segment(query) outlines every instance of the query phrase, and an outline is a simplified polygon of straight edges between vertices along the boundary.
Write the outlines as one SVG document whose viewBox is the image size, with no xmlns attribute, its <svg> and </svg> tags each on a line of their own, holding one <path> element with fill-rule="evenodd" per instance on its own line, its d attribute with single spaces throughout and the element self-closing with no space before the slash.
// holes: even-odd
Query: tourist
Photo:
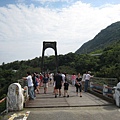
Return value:
<svg viewBox="0 0 120 120">
<path fill-rule="evenodd" d="M 36 88 L 35 92 L 39 94 L 40 94 L 40 82 L 39 75 L 37 73 L 35 78 L 36 80 Z"/>
<path fill-rule="evenodd" d="M 71 77 L 72 85 L 73 86 L 75 86 L 76 76 L 74 72 Z"/>
<path fill-rule="evenodd" d="M 64 86 L 65 81 L 65 77 L 66 75 L 67 74 L 63 73 L 60 75 L 62 76 L 63 84 Z"/>
<path fill-rule="evenodd" d="M 68 91 L 69 83 L 67 82 L 67 78 L 65 77 L 64 90 L 64 97 L 67 97 L 65 96 L 69 97 Z"/>
<path fill-rule="evenodd" d="M 47 73 L 45 73 L 43 79 L 44 92 L 46 94 L 48 87 L 49 78 Z"/>
<path fill-rule="evenodd" d="M 56 74 L 54 72 L 53 77 L 53 94 L 55 94 L 55 79 L 54 81 L 55 77 Z"/>
<path fill-rule="evenodd" d="M 82 77 L 82 89 L 84 92 L 85 81 L 86 73 L 88 72 L 85 72 Z"/>
<path fill-rule="evenodd" d="M 90 75 L 91 73 L 89 70 L 85 76 L 85 79 L 84 90 L 86 93 L 88 90 L 88 85 L 91 77 L 94 77 Z"/>
<path fill-rule="evenodd" d="M 27 80 L 28 88 L 29 99 L 32 100 L 34 100 L 34 86 L 31 74 L 29 73 L 31 72 L 27 72 L 27 77 L 23 77 L 23 80 Z"/>
<path fill-rule="evenodd" d="M 34 97 L 36 97 L 36 92 L 35 91 L 37 87 L 35 76 L 35 73 L 32 73 L 32 78 L 34 86 Z"/>
<path fill-rule="evenodd" d="M 40 86 L 39 84 L 40 87 L 43 86 L 43 76 L 41 72 L 39 77 L 40 81 Z"/>
<path fill-rule="evenodd" d="M 49 76 L 49 80 L 51 85 L 53 82 L 53 73 L 50 73 Z"/>
<path fill-rule="evenodd" d="M 76 94 L 78 97 L 78 89 L 80 93 L 80 97 L 82 97 L 82 78 L 80 74 L 81 73 L 78 73 L 78 77 L 77 75 L 75 86 L 76 86 Z"/>
<path fill-rule="evenodd" d="M 58 75 L 57 73 L 54 78 L 55 84 L 55 97 L 56 99 L 57 95 L 59 91 L 59 96 L 61 96 L 61 90 L 63 81 L 62 77 L 60 73 L 60 71 L 58 71 Z"/>
</svg>

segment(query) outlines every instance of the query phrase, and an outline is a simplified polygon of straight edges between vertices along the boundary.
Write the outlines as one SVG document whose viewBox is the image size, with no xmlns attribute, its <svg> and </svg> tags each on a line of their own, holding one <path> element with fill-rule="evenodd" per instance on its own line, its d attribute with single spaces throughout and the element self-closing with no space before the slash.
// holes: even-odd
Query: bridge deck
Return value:
<svg viewBox="0 0 120 120">
<path fill-rule="evenodd" d="M 37 94 L 36 98 L 37 99 L 28 101 L 26 105 L 24 106 L 27 108 L 46 108 L 61 107 L 80 107 L 95 106 L 104 106 L 113 104 L 111 103 L 110 103 L 102 99 L 91 94 L 90 93 L 82 92 L 82 97 L 76 96 L 75 87 L 74 87 L 70 85 L 69 90 L 69 96 L 70 96 L 69 98 L 65 97 L 63 97 L 63 87 L 62 90 L 62 96 L 60 97 L 55 98 L 55 95 L 53 93 L 53 86 L 51 85 L 49 85 L 48 90 L 46 94 L 44 94 L 43 87 L 40 88 L 40 94 Z"/>
</svg>

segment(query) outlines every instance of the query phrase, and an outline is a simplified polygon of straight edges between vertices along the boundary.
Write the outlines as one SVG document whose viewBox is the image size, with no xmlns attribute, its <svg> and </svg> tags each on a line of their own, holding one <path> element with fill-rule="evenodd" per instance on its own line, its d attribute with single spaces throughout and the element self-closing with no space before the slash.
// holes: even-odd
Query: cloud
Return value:
<svg viewBox="0 0 120 120">
<path fill-rule="evenodd" d="M 42 54 L 43 41 L 57 41 L 58 54 L 66 54 L 69 52 L 75 52 L 82 44 L 91 39 L 99 32 L 106 27 L 111 24 L 115 22 L 120 20 L 120 4 L 116 5 L 112 5 L 108 4 L 104 6 L 98 7 L 93 7 L 89 4 L 86 4 L 79 1 L 71 5 L 71 6 L 59 9 L 53 9 L 40 7 L 36 7 L 32 4 L 28 6 L 24 4 L 19 4 L 15 5 L 11 4 L 6 7 L 0 7 L 0 49 L 1 47 L 0 52 L 1 57 L 0 59 L 0 63 L 5 62 L 10 62 L 15 60 L 19 60 L 32 59 L 32 58 L 41 56 Z M 50 50 L 45 53 L 48 54 L 54 54 L 53 50 Z"/>
</svg>

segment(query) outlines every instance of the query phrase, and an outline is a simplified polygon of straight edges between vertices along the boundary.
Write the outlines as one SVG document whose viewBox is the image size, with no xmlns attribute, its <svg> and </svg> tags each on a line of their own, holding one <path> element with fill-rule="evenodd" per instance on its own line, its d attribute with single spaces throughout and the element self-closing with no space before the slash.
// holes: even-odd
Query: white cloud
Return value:
<svg viewBox="0 0 120 120">
<path fill-rule="evenodd" d="M 8 5 L 8 7 L 0 7 L 0 49 L 1 47 L 0 52 L 1 57 L 0 59 L 0 63 L 5 62 L 10 62 L 16 60 L 20 60 L 29 59 L 43 55 L 42 54 L 43 41 L 57 41 L 58 54 L 66 54 L 69 52 L 75 52 L 82 44 L 91 39 L 101 30 L 113 23 L 120 20 L 120 4 L 116 5 L 107 5 L 99 7 L 93 7 L 89 5 L 91 4 L 87 4 L 80 2 L 76 2 L 76 3 L 69 7 L 60 9 L 52 9 L 39 7 L 35 7 L 32 3 L 30 6 L 22 5 L 23 4 L 14 5 Z M 46 52 L 48 53 L 47 54 L 55 53 L 54 52 L 50 50 Z"/>
</svg>

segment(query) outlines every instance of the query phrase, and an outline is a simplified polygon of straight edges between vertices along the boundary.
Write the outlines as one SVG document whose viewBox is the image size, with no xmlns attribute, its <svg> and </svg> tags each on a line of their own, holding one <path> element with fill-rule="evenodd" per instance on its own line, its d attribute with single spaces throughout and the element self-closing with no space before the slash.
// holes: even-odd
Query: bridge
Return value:
<svg viewBox="0 0 120 120">
<path fill-rule="evenodd" d="M 63 97 L 63 87 L 62 90 L 62 95 L 59 97 L 55 98 L 55 96 L 53 92 L 53 85 L 51 84 L 50 83 L 46 94 L 44 94 L 44 91 L 42 86 L 40 89 L 40 94 L 37 94 L 36 99 L 25 102 L 24 109 L 23 111 L 16 111 L 8 113 L 4 118 L 5 120 L 9 115 L 9 119 L 13 118 L 18 120 L 19 119 L 25 119 L 31 120 L 36 119 L 34 120 L 40 119 L 39 114 L 42 114 L 37 111 L 46 111 L 45 114 L 47 115 L 51 110 L 51 112 L 56 111 L 56 109 L 61 111 L 68 110 L 68 115 L 69 113 L 69 109 L 75 109 L 80 110 L 81 109 L 85 109 L 86 112 L 86 109 L 94 109 L 98 111 L 99 113 L 99 110 L 97 110 L 102 108 L 100 107 L 105 107 L 112 108 L 116 110 L 118 110 L 117 112 L 119 113 L 119 108 L 118 108 L 115 106 L 112 94 L 114 93 L 110 92 L 112 89 L 112 87 L 108 86 L 105 87 L 110 90 L 109 91 L 109 92 L 104 95 L 103 92 L 103 86 L 98 85 L 95 81 L 98 79 L 96 78 L 90 81 L 92 81 L 92 83 L 89 87 L 89 92 L 82 92 L 82 97 L 76 96 L 75 87 L 71 85 L 69 87 L 69 97 Z M 63 120 L 67 118 L 73 120 L 65 115 L 65 118 L 63 117 L 61 118 L 57 118 L 57 119 L 62 120 L 62 118 L 64 119 Z M 42 116 L 42 118 L 47 120 L 47 119 L 51 118 L 52 119 L 51 117 Z M 115 84 L 115 79 L 112 79 L 112 83 L 114 81 Z M 77 120 L 78 118 L 79 117 L 75 118 Z M 55 115 L 57 114 L 54 115 L 57 117 L 59 117 Z M 90 114 L 89 111 L 88 113 Z M 75 110 L 75 112 L 77 111 Z M 64 114 L 62 115 L 64 116 Z M 68 79 L 69 81 L 69 78 Z M 109 81 L 110 83 L 110 80 Z M 43 113 L 44 115 L 44 112 Z"/>
</svg>

